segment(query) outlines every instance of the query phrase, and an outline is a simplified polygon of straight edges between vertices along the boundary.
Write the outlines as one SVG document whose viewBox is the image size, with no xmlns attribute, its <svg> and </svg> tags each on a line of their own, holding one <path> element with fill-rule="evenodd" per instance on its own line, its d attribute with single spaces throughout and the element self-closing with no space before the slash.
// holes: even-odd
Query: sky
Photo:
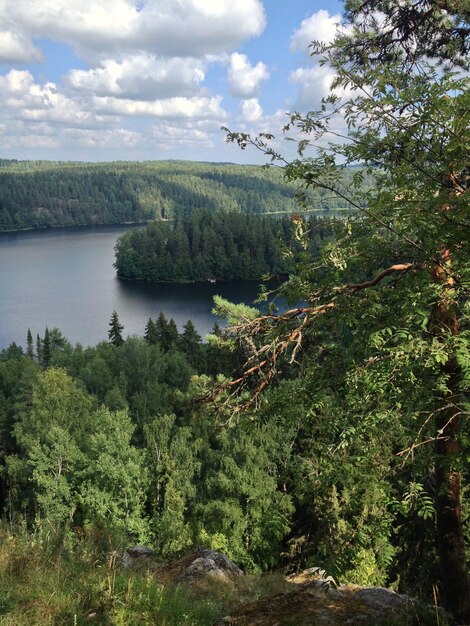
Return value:
<svg viewBox="0 0 470 626">
<path fill-rule="evenodd" d="M 311 40 L 331 41 L 341 19 L 341 2 L 319 0 L 0 0 L 0 158 L 94 161 L 179 159 L 205 161 L 257 162 L 264 157 L 225 143 L 221 126 L 254 134 L 267 131 L 280 135 L 288 112 L 313 110 L 327 92 L 332 79 L 331 72 L 308 54 Z"/>
</svg>

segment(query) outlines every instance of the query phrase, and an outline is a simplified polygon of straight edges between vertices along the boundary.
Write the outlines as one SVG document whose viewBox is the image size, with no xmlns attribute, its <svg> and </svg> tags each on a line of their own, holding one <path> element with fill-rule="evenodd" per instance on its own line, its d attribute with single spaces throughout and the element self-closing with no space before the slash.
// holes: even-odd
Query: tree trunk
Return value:
<svg viewBox="0 0 470 626">
<path fill-rule="evenodd" d="M 440 565 L 440 574 L 444 606 L 462 624 L 470 624 L 470 586 L 467 567 L 465 544 L 461 515 L 461 499 L 460 495 L 461 475 L 454 465 L 461 450 L 458 435 L 460 423 L 459 391 L 449 397 L 442 398 L 443 405 L 436 418 L 436 435 L 435 454 L 437 541 Z M 434 324 L 436 335 L 456 335 L 459 331 L 458 319 L 452 305 L 452 297 L 455 286 L 451 273 L 451 252 L 443 246 L 440 251 L 440 265 L 436 265 L 433 272 L 434 278 L 442 287 L 441 298 L 434 308 Z M 449 377 L 448 386 L 450 390 L 458 389 L 459 367 L 455 359 L 450 358 L 443 368 Z"/>
<path fill-rule="evenodd" d="M 460 624 L 470 624 L 470 589 L 467 569 L 465 545 L 461 516 L 460 490 L 461 474 L 453 468 L 453 463 L 460 450 L 459 442 L 456 437 L 459 426 L 459 418 L 454 408 L 453 415 L 447 411 L 443 411 L 436 420 L 437 435 L 435 460 L 437 533 L 437 545 L 439 554 L 441 581 L 444 607 L 452 613 Z"/>
</svg>

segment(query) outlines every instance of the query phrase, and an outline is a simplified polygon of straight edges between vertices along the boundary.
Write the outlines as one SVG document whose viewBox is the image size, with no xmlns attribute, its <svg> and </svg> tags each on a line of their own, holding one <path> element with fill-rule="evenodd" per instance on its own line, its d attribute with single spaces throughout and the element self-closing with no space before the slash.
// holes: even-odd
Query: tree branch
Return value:
<svg viewBox="0 0 470 626">
<path fill-rule="evenodd" d="M 377 275 L 372 279 L 360 283 L 352 284 L 347 284 L 340 288 L 339 289 L 340 292 L 344 292 L 350 290 L 354 293 L 363 289 L 375 286 L 385 278 L 390 275 L 396 272 L 407 272 L 414 268 L 415 269 L 422 269 L 422 264 L 408 263 L 404 263 L 402 264 L 395 264 L 389 267 Z"/>
</svg>

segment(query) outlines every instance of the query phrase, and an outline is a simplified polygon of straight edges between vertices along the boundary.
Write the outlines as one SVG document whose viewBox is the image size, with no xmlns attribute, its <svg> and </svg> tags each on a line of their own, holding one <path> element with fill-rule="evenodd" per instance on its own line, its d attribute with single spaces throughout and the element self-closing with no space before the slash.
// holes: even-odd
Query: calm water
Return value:
<svg viewBox="0 0 470 626">
<path fill-rule="evenodd" d="M 168 317 L 173 317 L 180 328 L 190 318 L 203 336 L 209 332 L 215 320 L 211 313 L 213 294 L 219 294 L 233 301 L 251 303 L 257 294 L 258 283 L 231 283 L 180 285 L 147 285 L 118 279 L 113 268 L 115 242 L 118 236 L 131 227 L 90 227 L 6 234 L 0 234 L 0 350 L 13 342 L 25 346 L 27 329 L 30 328 L 34 338 L 37 332 L 43 335 L 45 327 L 58 327 L 72 343 L 81 342 L 85 347 L 107 339 L 108 323 L 113 310 L 117 310 L 126 335 L 134 334 L 143 335 L 148 317 L 156 318 L 161 310 Z"/>
</svg>

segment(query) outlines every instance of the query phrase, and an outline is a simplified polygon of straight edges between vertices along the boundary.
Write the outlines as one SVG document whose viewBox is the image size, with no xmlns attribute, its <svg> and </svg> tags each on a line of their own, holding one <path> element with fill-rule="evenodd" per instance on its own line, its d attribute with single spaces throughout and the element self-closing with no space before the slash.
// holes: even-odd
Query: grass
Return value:
<svg viewBox="0 0 470 626">
<path fill-rule="evenodd" d="M 49 537 L 30 534 L 20 529 L 13 534 L 7 527 L 0 525 L 0 626 L 83 626 L 87 625 L 120 626 L 211 626 L 226 615 L 239 613 L 241 623 L 272 624 L 274 619 L 278 623 L 295 625 L 317 623 L 330 625 L 344 623 L 345 615 L 351 617 L 357 609 L 357 600 L 331 596 L 312 596 L 310 591 L 287 581 L 282 574 L 249 575 L 238 578 L 236 585 L 208 577 L 191 587 L 172 581 L 164 584 L 146 570 L 134 571 L 123 570 L 113 557 L 108 557 L 109 545 L 88 537 L 68 538 L 67 543 L 54 541 Z M 375 616 L 374 625 L 401 626 L 444 626 L 446 619 L 430 607 L 410 608 L 401 616 Z"/>
<path fill-rule="evenodd" d="M 0 527 L 0 626 L 78 626 L 94 624 L 110 626 L 144 625 L 173 626 L 200 626 L 211 625 L 242 603 L 256 600 L 263 596 L 282 591 L 285 584 L 281 575 L 244 577 L 236 589 L 216 580 L 209 580 L 195 587 L 174 584 L 163 585 L 158 583 L 153 575 L 146 572 L 131 572 L 121 569 L 113 559 L 109 559 L 89 540 L 83 539 L 72 548 L 54 547 L 26 533 L 13 534 Z"/>
</svg>

